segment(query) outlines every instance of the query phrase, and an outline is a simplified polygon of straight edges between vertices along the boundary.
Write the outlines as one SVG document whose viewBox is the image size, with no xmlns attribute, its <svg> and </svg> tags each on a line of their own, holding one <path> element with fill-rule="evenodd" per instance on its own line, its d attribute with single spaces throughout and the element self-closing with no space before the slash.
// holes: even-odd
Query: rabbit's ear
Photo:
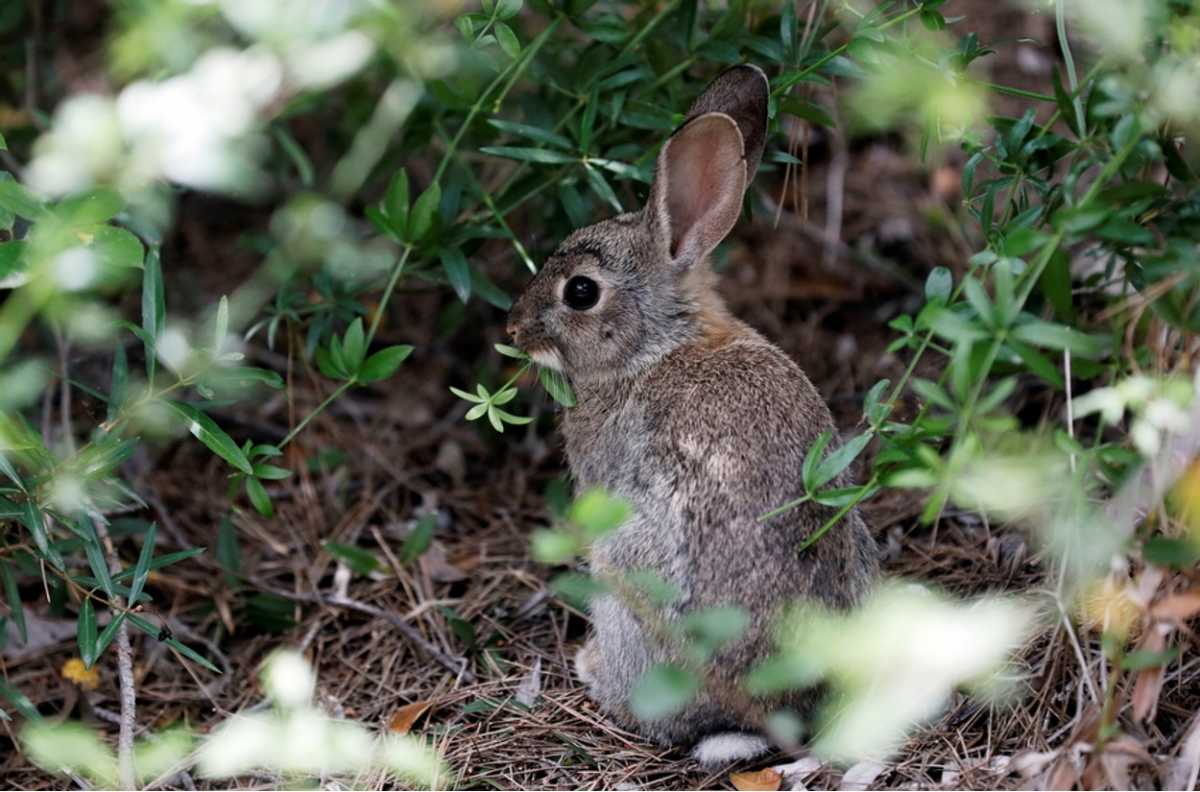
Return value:
<svg viewBox="0 0 1200 792">
<path fill-rule="evenodd" d="M 733 119 L 723 113 L 708 113 L 691 120 L 665 143 L 659 155 L 655 180 L 650 197 L 652 220 L 672 263 L 679 269 L 685 269 L 699 262 L 718 245 L 736 223 L 747 182 L 747 166 L 742 135 Z"/>
<path fill-rule="evenodd" d="M 660 151 L 648 210 L 673 264 L 686 269 L 704 258 L 730 231 L 738 217 L 746 187 L 756 171 L 765 144 L 769 87 L 766 77 L 756 66 L 733 67 L 717 77 L 693 104 L 685 124 L 671 136 Z"/>
<path fill-rule="evenodd" d="M 761 69 L 751 64 L 742 64 L 728 69 L 715 78 L 693 103 L 688 113 L 687 121 L 710 112 L 724 113 L 735 121 L 743 137 L 747 167 L 747 183 L 753 180 L 764 150 L 768 123 L 769 80 Z"/>
</svg>

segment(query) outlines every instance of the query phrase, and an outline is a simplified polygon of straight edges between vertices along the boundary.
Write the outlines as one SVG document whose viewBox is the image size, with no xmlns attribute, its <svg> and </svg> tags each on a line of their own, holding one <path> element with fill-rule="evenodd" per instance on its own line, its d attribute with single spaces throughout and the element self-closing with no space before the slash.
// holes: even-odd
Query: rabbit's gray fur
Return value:
<svg viewBox="0 0 1200 792">
<path fill-rule="evenodd" d="M 757 67 L 741 66 L 726 71 L 696 100 L 684 124 L 664 146 L 647 207 L 574 232 L 550 258 L 511 311 L 510 333 L 538 362 L 564 371 L 574 386 L 579 404 L 565 412 L 562 425 L 570 467 L 579 491 L 600 486 L 631 501 L 635 514 L 626 524 L 594 546 L 590 563 L 599 571 L 651 570 L 678 588 L 682 596 L 662 614 L 669 621 L 711 606 L 738 606 L 751 615 L 748 631 L 716 654 L 709 672 L 724 684 L 705 688 L 683 713 L 653 722 L 638 722 L 629 709 L 629 693 L 640 676 L 657 663 L 681 661 L 615 596 L 598 597 L 591 610 L 594 633 L 578 656 L 577 667 L 597 704 L 617 721 L 665 744 L 697 745 L 696 757 L 712 763 L 763 751 L 767 743 L 755 735 L 765 714 L 781 707 L 807 712 L 812 694 L 797 693 L 747 707 L 728 698 L 747 670 L 770 654 L 772 621 L 789 602 L 815 601 L 834 608 L 849 608 L 867 591 L 877 571 L 876 547 L 856 510 L 803 553 L 796 548 L 832 515 L 832 510 L 809 502 L 764 523 L 757 516 L 803 493 L 800 467 L 820 432 L 835 429 L 828 407 L 799 367 L 780 350 L 729 313 L 716 292 L 707 255 L 738 219 L 744 191 L 761 157 L 766 134 L 767 79 Z M 562 303 L 563 284 L 577 274 L 599 282 L 601 301 L 588 311 L 573 310 Z"/>
</svg>

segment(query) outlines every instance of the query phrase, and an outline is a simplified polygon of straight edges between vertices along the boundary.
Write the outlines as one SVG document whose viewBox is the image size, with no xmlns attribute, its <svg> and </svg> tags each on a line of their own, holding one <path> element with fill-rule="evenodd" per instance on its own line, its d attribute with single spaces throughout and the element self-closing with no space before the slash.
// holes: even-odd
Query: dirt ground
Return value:
<svg viewBox="0 0 1200 792">
<path fill-rule="evenodd" d="M 228 671 L 218 677 L 171 659 L 165 646 L 142 635 L 135 640 L 139 725 L 149 730 L 184 719 L 201 731 L 262 698 L 251 672 L 271 648 L 299 645 L 319 668 L 321 702 L 330 712 L 381 726 L 422 709 L 411 730 L 436 741 L 464 789 L 730 789 L 729 770 L 707 775 L 682 753 L 658 748 L 605 722 L 569 675 L 570 657 L 585 635 L 586 618 L 549 593 L 546 582 L 558 572 L 528 558 L 528 535 L 549 520 L 544 495 L 565 472 L 558 439 L 519 429 L 503 437 L 461 419 L 464 408 L 445 387 L 474 381 L 468 363 L 504 337 L 501 312 L 481 313 L 488 325 L 446 334 L 439 323 L 442 294 L 405 290 L 379 340 L 418 347 L 393 383 L 342 398 L 289 449 L 288 465 L 301 473 L 272 489 L 279 515 L 268 522 L 245 508 L 231 517 L 241 541 L 244 584 L 227 587 L 214 551 L 219 521 L 227 512 L 226 470 L 188 440 L 134 458 L 132 479 L 137 491 L 154 495 L 150 514 L 162 526 L 162 552 L 202 545 L 211 551 L 152 579 L 148 588 L 160 608 L 153 615 Z M 878 138 L 840 142 L 813 136 L 804 184 L 772 172 L 758 179 L 762 203 L 753 223 L 742 222 L 727 257 L 722 289 L 735 311 L 794 356 L 828 400 L 844 429 L 857 423 L 864 391 L 880 377 L 897 377 L 906 361 L 886 353 L 889 319 L 916 306 L 924 273 L 936 264 L 958 268 L 974 248 L 954 231 L 958 176 L 955 153 L 928 167 L 916 166 L 899 139 Z M 1004 788 L 1028 785 L 1029 752 L 1049 752 L 1067 744 L 1089 715 L 1083 674 L 1100 677 L 1099 637 L 1085 635 L 1078 654 L 1060 628 L 1043 635 L 1022 658 L 1023 695 L 1002 710 L 960 698 L 941 718 L 916 733 L 892 763 L 851 772 L 782 754 L 732 771 L 790 765 L 783 783 L 818 788 Z M 917 524 L 918 500 L 890 492 L 869 505 L 866 514 L 883 551 L 888 573 L 930 582 L 958 593 L 1038 590 L 1044 569 L 1021 533 L 952 512 L 931 528 Z M 186 310 L 187 292 L 209 302 L 258 263 L 229 241 L 265 222 L 266 214 L 209 199 L 188 198 L 169 248 L 167 280 L 182 292 L 170 297 Z M 1000 52 L 982 62 L 994 82 L 1042 88 L 1055 54 L 1051 19 L 985 0 L 950 0 L 946 16 L 962 15 Z M 56 639 L 49 619 L 41 647 L 4 658 L 6 677 L 41 706 L 116 732 L 117 686 L 113 667 L 103 667 L 99 689 L 82 693 L 58 672 L 74 651 L 73 632 Z M 254 345 L 249 356 L 291 375 L 293 401 L 283 396 L 220 417 L 235 437 L 278 438 L 330 388 L 298 363 Z M 1196 662 L 1169 669 L 1157 718 L 1142 737 L 1154 756 L 1173 754 L 1200 698 Z M 346 592 L 361 608 L 329 604 L 337 562 L 321 549 L 327 541 L 361 545 L 390 562 L 374 578 L 355 576 Z M 4 723 L 0 728 L 0 787 L 45 789 L 60 784 L 26 765 Z M 417 567 L 394 557 L 417 513 L 437 514 L 436 539 Z M 490 268 L 495 278 L 517 292 L 522 278 L 508 253 L 497 246 Z M 825 234 L 830 211 L 841 205 L 835 240 Z M 1144 768 L 1134 782 L 1153 788 L 1163 780 Z"/>
</svg>

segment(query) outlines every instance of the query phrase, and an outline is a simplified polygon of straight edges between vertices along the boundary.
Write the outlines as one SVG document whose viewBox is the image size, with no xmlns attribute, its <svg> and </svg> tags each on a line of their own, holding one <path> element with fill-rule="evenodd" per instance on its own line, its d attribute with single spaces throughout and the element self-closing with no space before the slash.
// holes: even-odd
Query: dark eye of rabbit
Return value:
<svg viewBox="0 0 1200 792">
<path fill-rule="evenodd" d="M 566 305 L 575 310 L 585 310 L 592 307 L 598 302 L 600 290 L 598 284 L 590 278 L 583 276 L 575 276 L 570 279 L 565 286 L 563 298 Z"/>
</svg>

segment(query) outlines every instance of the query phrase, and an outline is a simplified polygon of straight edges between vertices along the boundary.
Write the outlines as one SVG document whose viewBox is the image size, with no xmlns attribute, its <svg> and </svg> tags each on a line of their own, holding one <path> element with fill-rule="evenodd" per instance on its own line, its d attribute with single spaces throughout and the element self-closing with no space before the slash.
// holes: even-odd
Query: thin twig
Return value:
<svg viewBox="0 0 1200 792">
<path fill-rule="evenodd" d="M 132 648 L 128 632 L 128 620 L 122 620 L 117 632 L 116 641 L 121 710 L 121 718 L 118 742 L 118 771 L 121 788 L 128 790 L 137 789 L 133 752 L 133 742 L 136 714 L 136 694 L 134 681 Z M 118 575 L 122 570 L 107 528 L 107 520 L 98 512 L 92 512 L 91 516 L 97 535 L 103 544 L 111 572 Z M 121 606 L 121 598 L 115 598 L 117 607 Z"/>
</svg>

